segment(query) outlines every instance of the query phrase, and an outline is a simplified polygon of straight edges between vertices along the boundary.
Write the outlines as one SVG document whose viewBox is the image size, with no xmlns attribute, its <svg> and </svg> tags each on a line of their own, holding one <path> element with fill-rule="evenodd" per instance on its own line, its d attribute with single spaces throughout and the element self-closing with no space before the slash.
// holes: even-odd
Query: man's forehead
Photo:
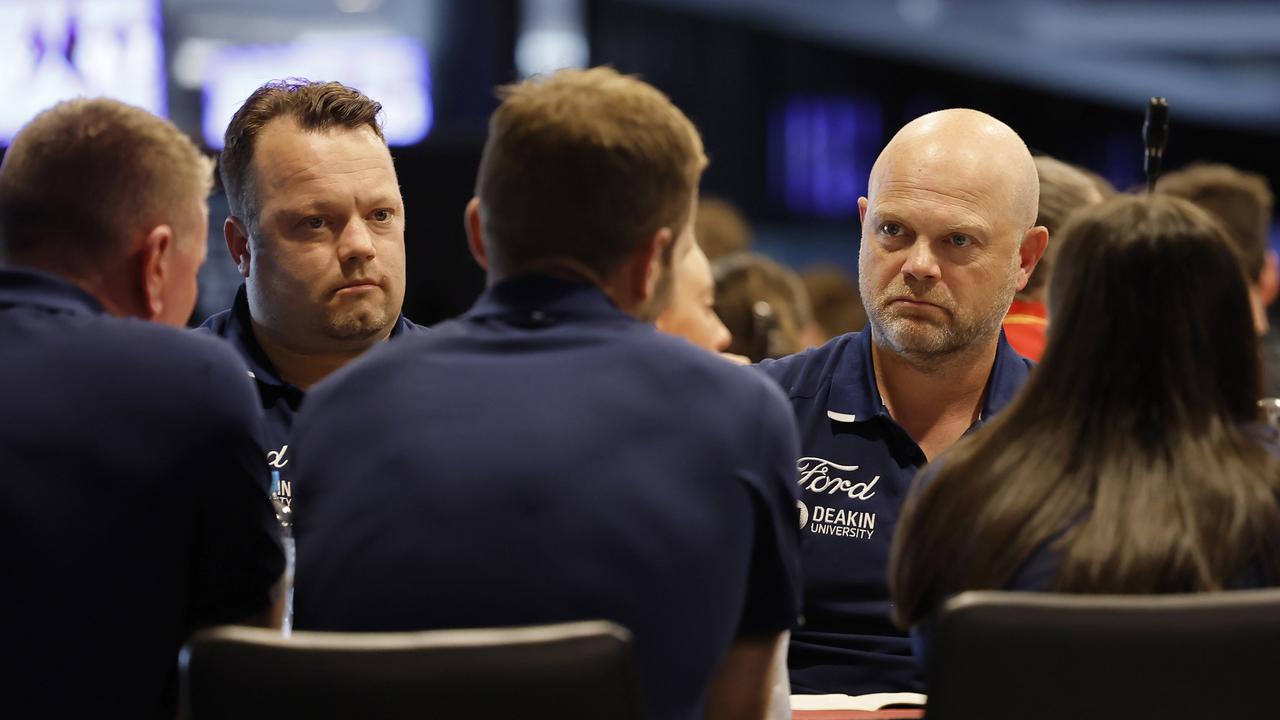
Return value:
<svg viewBox="0 0 1280 720">
<path fill-rule="evenodd" d="M 951 198 L 955 203 L 971 205 L 993 225 L 1007 221 L 1017 225 L 1034 219 L 1038 179 L 1034 163 L 1021 140 L 1010 128 L 980 114 L 965 112 L 948 122 L 923 122 L 911 132 L 904 132 L 890 141 L 874 165 L 869 181 L 868 196 L 873 202 L 887 190 L 904 186 Z"/>
<path fill-rule="evenodd" d="M 388 148 L 369 127 L 351 128 L 340 127 L 315 130 L 302 129 L 292 120 L 280 118 L 268 124 L 258 138 L 253 155 L 253 168 L 260 181 L 276 186 L 290 182 L 342 174 L 363 173 L 374 175 L 381 172 L 388 173 L 394 179 L 394 168 Z"/>
<path fill-rule="evenodd" d="M 966 229 L 989 232 L 993 230 L 1007 214 L 991 206 L 996 203 L 993 197 L 961 187 L 931 187 L 927 184 L 908 182 L 888 182 L 883 184 L 869 200 L 868 213 L 878 219 L 895 218 L 903 222 L 941 224 L 952 230 Z"/>
</svg>

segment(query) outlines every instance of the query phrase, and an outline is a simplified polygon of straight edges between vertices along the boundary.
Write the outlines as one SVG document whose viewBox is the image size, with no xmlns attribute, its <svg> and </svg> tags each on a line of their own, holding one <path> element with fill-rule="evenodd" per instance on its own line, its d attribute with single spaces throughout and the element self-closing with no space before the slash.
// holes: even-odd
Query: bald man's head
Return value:
<svg viewBox="0 0 1280 720">
<path fill-rule="evenodd" d="M 1023 140 L 1009 127 L 991 116 L 973 110 L 953 109 L 927 114 L 907 124 L 891 139 L 872 168 L 867 197 L 860 200 L 863 230 L 860 258 L 860 287 L 877 341 L 918 364 L 926 364 L 980 344 L 994 343 L 1015 291 L 1023 287 L 1045 247 L 1048 233 L 1036 226 L 1039 186 L 1036 166 Z"/>
<path fill-rule="evenodd" d="M 1008 125 L 985 113 L 969 109 L 948 109 L 927 114 L 910 122 L 898 131 L 880 154 L 871 172 L 868 197 L 874 202 L 878 183 L 887 180 L 892 182 L 913 181 L 928 182 L 927 174 L 943 181 L 942 173 L 949 175 L 961 184 L 981 188 L 993 195 L 1007 200 L 1002 210 L 1012 224 L 1023 230 L 1034 225 L 1038 210 L 1039 184 L 1037 170 L 1032 156 L 1022 139 Z"/>
</svg>

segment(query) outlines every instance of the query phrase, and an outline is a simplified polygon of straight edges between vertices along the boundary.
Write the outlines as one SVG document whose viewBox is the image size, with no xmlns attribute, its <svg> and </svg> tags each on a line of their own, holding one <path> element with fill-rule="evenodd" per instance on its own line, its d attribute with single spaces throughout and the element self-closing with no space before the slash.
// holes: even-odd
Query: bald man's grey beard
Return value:
<svg viewBox="0 0 1280 720">
<path fill-rule="evenodd" d="M 973 314 L 952 311 L 944 321 L 932 322 L 917 318 L 908 318 L 892 314 L 879 302 L 868 305 L 868 314 L 877 342 L 922 370 L 943 364 L 951 358 L 988 342 L 998 335 L 1015 293 L 1016 277 L 1010 276 L 988 307 L 982 308 Z"/>
</svg>

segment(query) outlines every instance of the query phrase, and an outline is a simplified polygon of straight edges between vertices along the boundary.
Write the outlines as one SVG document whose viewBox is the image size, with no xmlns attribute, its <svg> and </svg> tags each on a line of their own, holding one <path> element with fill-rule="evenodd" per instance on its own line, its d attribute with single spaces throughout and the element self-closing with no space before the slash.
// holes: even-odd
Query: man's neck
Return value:
<svg viewBox="0 0 1280 720">
<path fill-rule="evenodd" d="M 326 350 L 299 349 L 279 340 L 268 330 L 255 321 L 252 328 L 256 340 L 271 362 L 280 378 L 285 382 L 303 390 L 308 390 L 314 385 L 390 336 L 391 327 L 375 338 L 354 342 L 348 341 Z"/>
<path fill-rule="evenodd" d="M 930 461 L 958 440 L 979 418 L 998 343 L 998 334 L 989 341 L 926 365 L 911 360 L 880 344 L 873 334 L 872 353 L 875 378 L 881 397 L 891 416 L 917 443 Z"/>
</svg>

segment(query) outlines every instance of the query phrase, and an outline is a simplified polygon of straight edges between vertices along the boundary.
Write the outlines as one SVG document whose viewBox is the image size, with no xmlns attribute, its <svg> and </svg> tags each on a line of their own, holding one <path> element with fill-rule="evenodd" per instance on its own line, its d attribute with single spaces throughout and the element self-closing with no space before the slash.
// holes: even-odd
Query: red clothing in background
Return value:
<svg viewBox="0 0 1280 720">
<path fill-rule="evenodd" d="M 1047 321 L 1047 307 L 1041 303 L 1019 299 L 1015 299 L 1002 324 L 1008 341 L 1018 353 L 1031 360 L 1039 362 L 1046 343 Z"/>
</svg>

